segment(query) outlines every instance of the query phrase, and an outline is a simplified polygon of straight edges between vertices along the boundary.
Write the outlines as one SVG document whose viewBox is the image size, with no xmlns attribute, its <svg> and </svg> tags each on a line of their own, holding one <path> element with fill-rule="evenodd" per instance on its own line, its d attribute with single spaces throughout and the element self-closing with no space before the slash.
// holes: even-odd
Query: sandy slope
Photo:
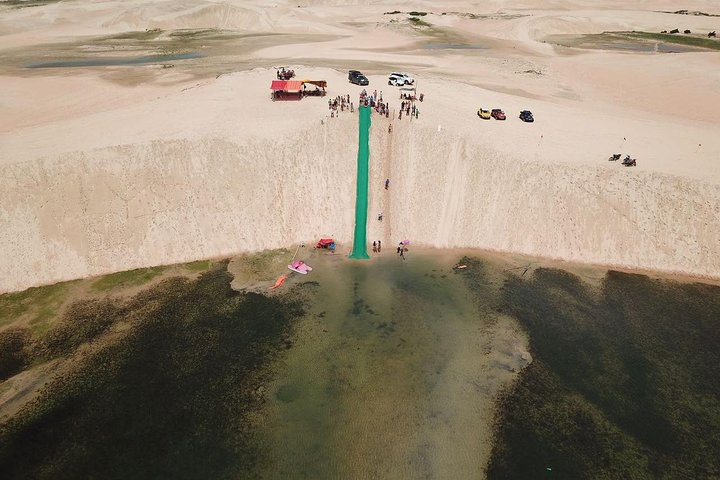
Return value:
<svg viewBox="0 0 720 480">
<path fill-rule="evenodd" d="M 0 197 L 0 291 L 131 268 L 282 246 L 331 234 L 346 244 L 352 241 L 357 120 L 348 112 L 329 120 L 326 100 L 314 98 L 284 103 L 269 101 L 268 87 L 278 63 L 296 64 L 299 76 L 330 81 L 329 97 L 350 93 L 354 102 L 361 88 L 347 84 L 343 70 L 358 64 L 370 74 L 371 84 L 399 107 L 397 92 L 385 84 L 384 73 L 395 68 L 413 72 L 425 97 L 418 121 L 393 120 L 394 133 L 387 134 L 388 119 L 373 117 L 371 216 L 383 210 L 386 221 L 369 224 L 369 239 L 382 239 L 387 246 L 405 236 L 425 245 L 477 247 L 582 261 L 720 277 L 720 139 L 718 132 L 720 55 L 716 53 L 663 54 L 557 49 L 542 40 L 546 34 L 593 33 L 609 30 L 683 28 L 704 31 L 716 28 L 718 18 L 670 15 L 657 12 L 678 9 L 673 2 L 644 2 L 626 11 L 625 2 L 491 2 L 482 7 L 464 2 L 406 2 L 391 6 L 355 2 L 251 2 L 68 2 L 2 12 L 0 23 Z M 22 63 L 60 41 L 79 49 L 91 37 L 147 28 L 218 28 L 243 32 L 329 35 L 293 45 L 273 36 L 263 48 L 215 53 L 165 70 L 152 66 L 25 70 Z M 395 9 L 435 12 L 423 17 L 433 28 L 412 28 L 404 15 L 382 15 Z M 504 123 L 477 119 L 477 107 L 503 107 L 510 118 Z M 617 151 L 638 157 L 638 167 L 631 170 L 605 160 Z M 483 47 L 474 49 L 423 48 L 423 43 L 461 42 Z M 529 126 L 517 120 L 517 112 L 525 107 L 535 111 L 537 122 Z M 681 7 L 715 13 L 713 2 L 691 2 Z M 256 68 L 216 77 L 215 73 L 239 70 L 239 61 Z M 391 178 L 391 190 L 382 190 L 384 178 Z"/>
</svg>

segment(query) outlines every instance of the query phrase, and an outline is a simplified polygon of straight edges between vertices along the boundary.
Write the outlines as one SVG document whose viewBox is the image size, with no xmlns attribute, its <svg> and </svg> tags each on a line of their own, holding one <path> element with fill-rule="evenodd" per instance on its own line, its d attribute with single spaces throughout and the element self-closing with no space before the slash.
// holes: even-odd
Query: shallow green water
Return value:
<svg viewBox="0 0 720 480">
<path fill-rule="evenodd" d="M 656 34 L 644 32 L 607 32 L 598 34 L 585 34 L 581 35 L 567 34 L 551 35 L 546 37 L 547 42 L 567 47 L 587 49 L 616 50 L 630 52 L 684 53 L 691 52 L 707 52 L 720 47 L 720 43 L 711 40 L 693 37 Z"/>
<path fill-rule="evenodd" d="M 35 69 L 44 68 L 60 68 L 83 67 L 112 66 L 145 65 L 143 64 L 157 64 L 181 60 L 186 60 L 200 58 L 204 55 L 194 52 L 189 53 L 149 55 L 131 57 L 99 57 L 69 60 L 61 60 L 55 61 L 34 63 L 27 66 L 27 68 Z"/>
<path fill-rule="evenodd" d="M 513 376 L 509 369 L 518 367 L 523 346 L 522 335 L 508 328 L 509 321 L 500 319 L 490 307 L 495 301 L 489 296 L 484 306 L 478 305 L 462 279 L 447 266 L 428 258 L 409 255 L 408 262 L 391 255 L 377 260 L 375 265 L 328 263 L 313 271 L 313 280 L 317 281 L 317 299 L 306 318 L 297 325 L 295 345 L 277 367 L 277 376 L 271 386 L 265 420 L 267 452 L 271 459 L 264 474 L 269 478 L 471 478 L 483 469 L 489 450 L 489 417 L 492 406 L 490 395 Z"/>
<path fill-rule="evenodd" d="M 639 275 L 592 271 L 597 284 L 555 269 L 510 269 L 505 261 L 464 259 L 465 270 L 451 270 L 456 258 L 420 255 L 411 249 L 405 262 L 390 252 L 370 261 L 352 262 L 339 255 L 309 253 L 303 258 L 315 268 L 309 276 L 292 275 L 278 297 L 233 292 L 222 262 L 196 280 L 169 280 L 131 299 L 81 303 L 35 344 L 28 337 L 0 335 L 0 344 L 21 345 L 14 355 L 27 352 L 59 358 L 75 354 L 81 342 L 93 342 L 72 368 L 68 368 L 45 388 L 38 400 L 0 424 L 0 478 L 172 478 L 357 479 L 374 478 L 484 478 L 487 465 L 489 478 L 716 478 L 720 473 L 716 453 L 720 444 L 720 385 L 712 367 L 720 362 L 720 287 L 655 280 Z M 493 417 L 499 392 L 500 417 Z"/>
</svg>

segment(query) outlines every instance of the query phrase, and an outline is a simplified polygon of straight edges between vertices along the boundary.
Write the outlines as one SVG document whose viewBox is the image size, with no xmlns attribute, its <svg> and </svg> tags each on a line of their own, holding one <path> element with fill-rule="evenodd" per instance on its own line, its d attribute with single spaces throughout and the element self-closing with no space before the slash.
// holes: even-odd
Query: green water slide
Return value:
<svg viewBox="0 0 720 480">
<path fill-rule="evenodd" d="M 366 239 L 367 233 L 368 199 L 369 185 L 369 132 L 371 121 L 371 109 L 368 107 L 359 107 L 359 139 L 358 146 L 357 179 L 356 216 L 353 249 L 349 258 L 356 259 L 368 259 L 370 258 L 367 252 L 367 241 Z"/>
</svg>

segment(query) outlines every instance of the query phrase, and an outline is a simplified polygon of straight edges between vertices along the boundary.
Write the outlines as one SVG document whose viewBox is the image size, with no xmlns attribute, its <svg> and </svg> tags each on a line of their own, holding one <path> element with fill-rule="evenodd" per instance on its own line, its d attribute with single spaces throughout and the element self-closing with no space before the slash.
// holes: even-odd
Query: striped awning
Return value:
<svg viewBox="0 0 720 480">
<path fill-rule="evenodd" d="M 295 81 L 273 80 L 271 84 L 271 91 L 282 91 L 295 93 L 301 91 L 303 82 L 301 81 Z"/>
<path fill-rule="evenodd" d="M 284 90 L 288 92 L 299 92 L 302 90 L 302 86 L 303 82 L 301 81 L 295 81 L 291 80 L 286 82 L 286 86 Z"/>
<path fill-rule="evenodd" d="M 285 90 L 286 84 L 289 82 L 282 80 L 273 80 L 271 84 L 271 90 L 274 91 L 281 91 Z"/>
</svg>

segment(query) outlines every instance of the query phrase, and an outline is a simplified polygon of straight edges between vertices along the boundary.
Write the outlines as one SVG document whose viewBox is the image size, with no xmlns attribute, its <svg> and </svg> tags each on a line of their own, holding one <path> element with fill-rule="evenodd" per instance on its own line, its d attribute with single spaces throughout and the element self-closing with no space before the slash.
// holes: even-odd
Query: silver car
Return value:
<svg viewBox="0 0 720 480">
<path fill-rule="evenodd" d="M 389 75 L 388 81 L 388 85 L 397 86 L 413 85 L 415 81 L 409 74 L 398 72 L 394 72 Z"/>
</svg>

